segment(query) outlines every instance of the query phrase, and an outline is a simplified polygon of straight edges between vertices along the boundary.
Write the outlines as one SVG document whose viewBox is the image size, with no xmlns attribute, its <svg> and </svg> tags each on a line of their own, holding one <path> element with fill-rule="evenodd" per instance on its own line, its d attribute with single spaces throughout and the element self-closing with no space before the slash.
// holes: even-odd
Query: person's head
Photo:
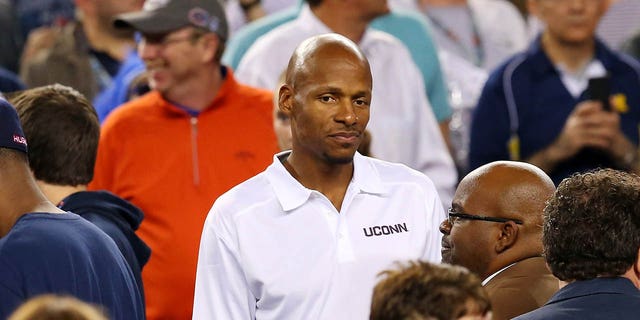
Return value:
<svg viewBox="0 0 640 320">
<path fill-rule="evenodd" d="M 603 169 L 592 172 L 576 174 L 562 181 L 557 190 L 544 209 L 544 217 L 543 238 L 544 256 L 553 274 L 562 281 L 586 280 L 598 277 L 619 276 L 630 271 L 640 277 L 640 267 L 638 257 L 640 250 L 640 176 L 610 169 Z"/>
<path fill-rule="evenodd" d="M 464 177 L 456 190 L 448 216 L 440 225 L 440 230 L 443 234 L 442 243 L 442 256 L 443 262 L 464 266 L 484 279 L 491 274 L 512 263 L 529 257 L 540 256 L 542 252 L 541 236 L 542 228 L 542 212 L 546 200 L 551 197 L 555 189 L 553 182 L 542 170 L 530 164 L 510 161 L 498 161 L 481 166 Z"/>
<path fill-rule="evenodd" d="M 9 316 L 8 320 L 106 320 L 107 318 L 103 312 L 98 307 L 88 304 L 70 296 L 60 296 L 47 294 L 31 298 L 24 303 Z"/>
<path fill-rule="evenodd" d="M 294 154 L 302 154 L 306 157 L 315 158 L 327 163 L 336 164 L 350 163 L 364 136 L 364 132 L 369 119 L 369 109 L 372 93 L 372 77 L 368 61 L 356 44 L 339 34 L 326 34 L 307 39 L 298 46 L 290 60 L 287 70 L 285 84 L 279 88 L 279 109 L 291 119 L 292 149 Z"/>
<path fill-rule="evenodd" d="M 15 108 L 6 100 L 4 98 L 0 98 L 0 169 L 7 167 L 5 161 L 10 161 L 17 160 L 26 164 L 28 162 L 27 155 L 27 141 Z M 1 180 L 6 180 L 6 178 L 2 178 Z"/>
<path fill-rule="evenodd" d="M 102 29 L 111 33 L 116 36 L 133 39 L 133 33 L 129 30 L 118 30 L 114 29 L 112 21 L 115 16 L 121 14 L 140 10 L 143 6 L 144 0 L 74 0 L 76 8 L 82 20 L 90 19 L 94 20 L 94 23 Z"/>
<path fill-rule="evenodd" d="M 487 294 L 482 287 L 480 279 L 463 267 L 447 265 L 448 264 L 437 265 L 426 262 L 412 261 L 395 270 L 389 270 L 382 273 L 384 277 L 374 288 L 371 307 L 370 320 L 401 319 L 414 320 L 491 319 L 491 305 Z"/>
<path fill-rule="evenodd" d="M 24 91 L 13 97 L 12 101 L 18 113 L 26 137 L 29 142 L 29 164 L 36 179 L 50 184 L 68 186 L 86 185 L 92 180 L 100 131 L 98 119 L 95 111 L 90 102 L 81 94 L 72 88 L 56 84 Z"/>
<path fill-rule="evenodd" d="M 600 19 L 606 11 L 610 0 L 528 0 L 528 10 L 545 24 L 544 36 L 553 38 L 558 43 L 569 46 L 582 44 L 593 41 L 596 29 Z"/>
<path fill-rule="evenodd" d="M 369 22 L 379 17 L 389 13 L 390 11 L 387 0 L 305 0 L 312 9 L 324 4 L 332 2 L 336 4 L 340 5 L 341 11 L 348 11 L 354 14 L 351 15 L 356 17 L 360 20 Z"/>
<path fill-rule="evenodd" d="M 289 116 L 279 108 L 279 99 L 278 95 L 280 86 L 285 83 L 285 74 L 284 71 L 279 80 L 279 83 L 274 94 L 273 121 L 273 125 L 278 144 L 279 150 L 283 151 L 292 149 L 292 142 L 291 125 Z M 365 129 L 363 138 L 358 148 L 358 152 L 363 155 L 368 156 L 370 155 L 370 150 L 371 136 L 369 131 Z"/>
<path fill-rule="evenodd" d="M 166 94 L 184 89 L 184 86 L 192 85 L 188 80 L 204 73 L 217 72 L 228 35 L 228 27 L 223 7 L 218 0 L 147 0 L 142 11 L 119 15 L 114 22 L 115 27 L 132 29 L 141 33 L 141 38 L 138 49 L 138 53 L 147 66 L 149 83 L 151 88 Z"/>
</svg>

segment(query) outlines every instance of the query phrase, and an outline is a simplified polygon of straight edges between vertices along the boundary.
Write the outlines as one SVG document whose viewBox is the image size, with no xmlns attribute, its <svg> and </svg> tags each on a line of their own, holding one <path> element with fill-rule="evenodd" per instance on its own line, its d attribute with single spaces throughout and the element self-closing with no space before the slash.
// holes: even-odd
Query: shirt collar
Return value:
<svg viewBox="0 0 640 320">
<path fill-rule="evenodd" d="M 308 201 L 314 191 L 305 187 L 290 174 L 279 159 L 288 157 L 291 151 L 284 151 L 274 155 L 273 162 L 266 170 L 266 175 L 269 182 L 272 186 L 275 194 L 284 211 L 287 212 L 295 209 L 301 206 Z M 381 194 L 385 194 L 385 189 L 380 179 L 379 175 L 368 158 L 356 153 L 353 160 L 354 166 L 354 173 L 349 186 L 360 193 Z"/>
<path fill-rule="evenodd" d="M 543 75 L 549 72 L 558 73 L 554 65 L 542 48 L 541 38 L 543 34 L 539 34 L 531 43 L 525 53 L 529 56 L 533 67 L 533 72 L 539 75 Z M 595 46 L 594 59 L 600 61 L 606 70 L 614 70 L 616 67 L 616 60 L 613 54 L 599 38 L 595 37 Z"/>
<path fill-rule="evenodd" d="M 551 304 L 576 297 L 600 293 L 621 294 L 630 295 L 640 297 L 640 293 L 630 280 L 624 277 L 601 277 L 592 279 L 572 282 L 563 287 L 551 297 L 546 304 Z"/>
<path fill-rule="evenodd" d="M 502 272 L 516 264 L 515 262 L 511 264 L 510 264 L 494 273 L 481 282 L 483 287 L 495 277 Z"/>
</svg>

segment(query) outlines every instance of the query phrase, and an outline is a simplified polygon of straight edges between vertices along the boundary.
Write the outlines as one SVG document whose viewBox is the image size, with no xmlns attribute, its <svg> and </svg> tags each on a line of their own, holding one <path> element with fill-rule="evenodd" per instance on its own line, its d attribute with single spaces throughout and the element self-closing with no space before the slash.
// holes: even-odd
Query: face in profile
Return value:
<svg viewBox="0 0 640 320">
<path fill-rule="evenodd" d="M 325 162 L 334 163 L 347 163 L 352 161 L 354 155 L 364 136 L 364 131 L 369 119 L 369 107 L 371 99 L 372 80 L 368 63 L 349 49 L 337 44 L 325 44 L 325 48 L 317 49 L 296 74 L 292 83 L 283 87 L 280 92 L 280 104 L 286 106 L 280 110 L 287 110 L 291 120 L 292 141 L 294 152 L 302 153 Z"/>
<path fill-rule="evenodd" d="M 442 239 L 442 261 L 450 264 L 462 266 L 468 269 L 479 276 L 483 276 L 489 263 L 491 247 L 491 232 L 492 222 L 481 221 L 458 218 L 452 218 L 443 220 L 440 226 L 440 232 L 443 234 Z M 463 179 L 459 185 L 455 193 L 451 210 L 452 212 L 487 216 L 491 216 L 484 203 L 489 196 L 480 192 L 481 187 L 474 181 Z"/>
</svg>

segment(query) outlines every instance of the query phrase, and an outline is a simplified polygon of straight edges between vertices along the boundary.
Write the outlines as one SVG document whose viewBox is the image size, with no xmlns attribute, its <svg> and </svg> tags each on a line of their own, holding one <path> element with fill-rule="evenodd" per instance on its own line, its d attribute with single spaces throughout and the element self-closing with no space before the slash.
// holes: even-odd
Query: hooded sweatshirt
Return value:
<svg viewBox="0 0 640 320">
<path fill-rule="evenodd" d="M 113 239 L 119 249 L 130 267 L 134 275 L 142 297 L 144 297 L 141 276 L 142 269 L 149 259 L 151 253 L 150 249 L 135 233 L 143 219 L 143 212 L 137 207 L 125 200 L 107 191 L 83 191 L 74 193 L 62 200 L 58 205 L 60 209 L 77 214 L 95 225 Z"/>
</svg>

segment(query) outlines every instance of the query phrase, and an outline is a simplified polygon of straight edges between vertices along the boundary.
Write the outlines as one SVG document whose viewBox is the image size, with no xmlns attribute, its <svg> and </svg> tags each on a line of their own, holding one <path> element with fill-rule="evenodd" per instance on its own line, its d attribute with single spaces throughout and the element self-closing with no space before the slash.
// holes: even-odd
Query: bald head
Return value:
<svg viewBox="0 0 640 320">
<path fill-rule="evenodd" d="M 499 217 L 517 218 L 525 222 L 524 226 L 535 227 L 523 229 L 538 233 L 542 230 L 538 228 L 542 225 L 542 212 L 546 202 L 554 193 L 555 187 L 549 176 L 540 169 L 528 163 L 509 161 L 498 161 L 490 163 L 478 168 L 467 175 L 461 182 L 456 193 L 459 198 L 467 200 L 471 198 L 475 201 L 481 201 L 487 212 L 490 212 Z"/>
<path fill-rule="evenodd" d="M 354 64 L 366 69 L 370 73 L 370 67 L 367 59 L 356 44 L 344 36 L 334 33 L 330 33 L 309 38 L 301 43 L 296 49 L 290 59 L 286 73 L 286 84 L 294 87 L 301 81 L 308 79 L 309 75 L 322 73 L 320 68 L 332 61 L 340 61 Z"/>
</svg>

